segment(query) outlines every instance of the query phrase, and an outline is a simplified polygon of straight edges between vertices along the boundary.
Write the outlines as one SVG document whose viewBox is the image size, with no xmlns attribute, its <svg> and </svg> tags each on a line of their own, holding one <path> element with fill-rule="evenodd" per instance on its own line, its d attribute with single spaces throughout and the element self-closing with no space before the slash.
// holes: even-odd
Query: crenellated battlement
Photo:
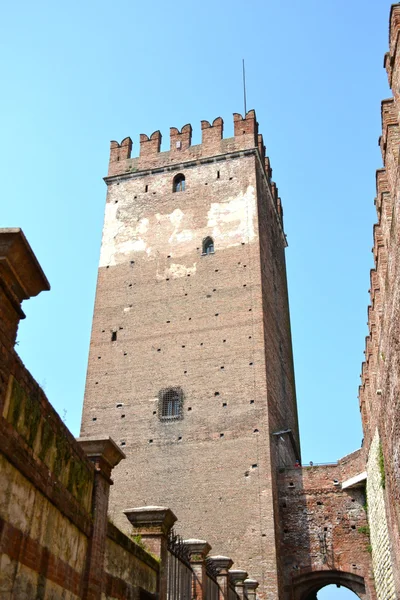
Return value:
<svg viewBox="0 0 400 600">
<path fill-rule="evenodd" d="M 395 103 L 393 98 L 388 98 L 390 99 L 383 100 L 381 104 L 381 114 L 382 134 L 379 141 L 381 149 L 383 161 L 385 164 L 387 150 L 392 146 L 394 151 L 397 153 L 398 147 L 399 125 L 398 120 L 398 116 Z"/>
<path fill-rule="evenodd" d="M 389 50 L 384 57 L 384 67 L 387 73 L 389 85 L 393 91 L 394 98 L 399 99 L 400 89 L 399 91 L 400 75 L 400 54 L 399 50 L 400 28 L 400 4 L 398 3 L 391 6 L 389 30 Z"/>
<path fill-rule="evenodd" d="M 391 56 L 394 56 L 396 52 L 397 46 L 400 30 L 400 3 L 396 3 L 391 6 L 390 18 L 389 25 L 389 50 L 388 54 Z"/>
<path fill-rule="evenodd" d="M 212 147 L 214 143 L 218 143 L 222 140 L 223 136 L 223 120 L 221 117 L 217 117 L 213 122 L 212 125 L 206 120 L 201 121 L 202 139 L 202 147 Z"/>
<path fill-rule="evenodd" d="M 192 124 L 185 124 L 180 130 L 175 127 L 170 127 L 170 147 L 168 151 L 161 152 L 162 133 L 158 130 L 149 135 L 140 134 L 140 141 L 139 156 L 132 157 L 132 141 L 130 137 L 125 138 L 119 145 L 117 141 L 111 141 L 108 177 L 138 175 L 155 169 L 176 168 L 184 168 L 184 163 L 191 165 L 198 161 L 211 159 L 216 161 L 223 160 L 231 154 L 246 151 L 258 151 L 259 158 L 272 196 L 275 207 L 281 222 L 283 218 L 283 211 L 276 184 L 272 180 L 272 171 L 269 158 L 266 153 L 263 137 L 258 131 L 258 124 L 255 111 L 250 109 L 244 117 L 238 113 L 233 113 L 234 136 L 230 138 L 223 138 L 224 120 L 219 116 L 211 123 L 205 119 L 201 121 L 202 143 L 192 146 Z"/>
<path fill-rule="evenodd" d="M 116 141 L 110 141 L 110 163 L 114 163 L 126 160 L 126 159 L 130 159 L 131 155 L 132 147 L 132 141 L 130 137 L 126 137 L 120 144 Z"/>
<path fill-rule="evenodd" d="M 170 127 L 170 147 L 168 151 L 161 152 L 162 135 L 160 131 L 155 131 L 149 136 L 145 134 L 140 134 L 140 143 L 139 156 L 132 158 L 132 141 L 130 137 L 125 138 L 119 145 L 115 140 L 111 142 L 108 176 L 113 176 L 139 172 L 204 158 L 219 157 L 234 152 L 257 148 L 269 182 L 272 174 L 269 160 L 265 153 L 265 147 L 262 135 L 258 133 L 258 124 L 254 110 L 249 110 L 244 117 L 238 113 L 233 114 L 234 137 L 223 139 L 223 133 L 224 123 L 222 118 L 218 117 L 211 123 L 205 120 L 201 121 L 202 143 L 192 146 L 192 127 L 189 123 L 180 128 Z"/>
<path fill-rule="evenodd" d="M 156 131 L 151 134 L 150 138 L 145 134 L 140 134 L 140 156 L 150 156 L 156 153 L 160 152 L 162 136 L 160 131 Z M 111 156 L 110 161 L 111 163 Z"/>
</svg>

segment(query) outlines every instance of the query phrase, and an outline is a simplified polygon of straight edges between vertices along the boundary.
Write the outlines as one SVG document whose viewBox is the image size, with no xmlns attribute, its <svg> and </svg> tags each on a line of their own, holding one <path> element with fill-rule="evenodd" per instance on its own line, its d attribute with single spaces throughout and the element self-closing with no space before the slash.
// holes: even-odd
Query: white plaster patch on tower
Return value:
<svg viewBox="0 0 400 600">
<path fill-rule="evenodd" d="M 158 273 L 156 274 L 157 280 L 163 280 L 167 278 L 177 278 L 184 277 L 188 275 L 195 275 L 197 268 L 197 263 L 195 262 L 192 266 L 188 266 L 181 264 L 174 263 L 170 264 L 168 268 L 166 268 L 162 274 Z"/>
<path fill-rule="evenodd" d="M 175 240 L 179 243 L 190 241 L 193 239 L 193 232 L 190 230 L 185 229 L 187 230 L 183 230 L 180 232 L 176 232 L 173 237 L 172 235 L 169 241 L 172 242 Z"/>
<path fill-rule="evenodd" d="M 146 250 L 146 243 L 142 238 L 137 239 L 127 240 L 118 244 L 118 253 L 123 254 L 127 254 L 131 252 L 138 252 Z M 125 228 L 125 233 L 127 232 L 129 228 Z"/>
<path fill-rule="evenodd" d="M 184 214 L 182 210 L 178 208 L 168 215 L 167 216 L 173 225 L 176 229 L 179 228 L 181 222 L 184 216 Z"/>
<path fill-rule="evenodd" d="M 100 261 L 100 267 L 113 266 L 125 261 L 133 252 L 144 252 L 151 258 L 154 249 L 148 245 L 152 228 L 154 234 L 154 226 L 160 226 L 160 243 L 168 242 L 175 245 L 190 242 L 195 235 L 189 228 L 181 229 L 185 215 L 181 209 L 175 209 L 172 213 L 162 214 L 158 213 L 148 218 L 143 218 L 138 221 L 133 222 L 127 218 L 129 213 L 120 206 L 119 210 L 116 203 L 107 203 L 106 207 Z M 194 267 L 190 266 L 186 274 L 191 273 Z M 178 268 L 176 273 L 180 273 L 182 269 Z"/>
<path fill-rule="evenodd" d="M 246 192 L 241 194 L 222 203 L 212 203 L 208 215 L 207 227 L 212 228 L 211 236 L 225 247 L 229 247 L 239 245 L 243 239 L 250 241 L 254 239 L 255 235 L 256 201 L 255 190 L 253 186 L 248 186 Z"/>
<path fill-rule="evenodd" d="M 142 253 L 150 259 L 154 259 L 157 254 L 157 249 L 167 243 L 174 246 L 174 254 L 184 256 L 191 248 L 191 243 L 196 237 L 203 238 L 210 234 L 221 249 L 239 245 L 242 241 L 250 241 L 255 238 L 256 220 L 257 216 L 255 187 L 249 185 L 246 190 L 233 197 L 228 197 L 226 201 L 218 203 L 212 203 L 208 212 L 206 226 L 202 231 L 192 229 L 193 214 L 183 212 L 182 208 L 176 208 L 170 213 L 157 213 L 136 221 L 132 216 L 132 206 L 122 203 L 108 202 L 106 208 L 100 262 L 100 267 L 117 265 L 126 261 L 132 253 Z M 158 274 L 157 277 L 179 277 L 197 272 L 193 264 L 179 264 L 174 268 L 169 264 L 169 270 Z"/>
<path fill-rule="evenodd" d="M 103 230 L 103 236 L 100 257 L 100 267 L 109 266 L 113 266 L 126 259 L 126 256 L 134 252 L 142 252 L 146 251 L 148 254 L 152 251 L 147 246 L 145 238 L 149 228 L 149 218 L 144 218 L 132 225 L 118 219 L 118 206 L 114 203 L 107 203 L 105 213 L 105 222 Z"/>
<path fill-rule="evenodd" d="M 117 204 L 106 203 L 103 232 L 100 257 L 99 266 L 102 267 L 110 265 L 111 266 L 115 265 L 115 239 L 117 235 L 120 224 L 117 218 Z"/>
<path fill-rule="evenodd" d="M 136 229 L 138 233 L 143 234 L 147 233 L 149 226 L 149 220 L 148 218 L 144 218 L 140 220 L 138 225 Z"/>
<path fill-rule="evenodd" d="M 182 222 L 185 216 L 182 210 L 178 208 L 174 210 L 171 214 L 167 215 L 174 229 L 168 240 L 171 244 L 184 242 L 193 240 L 193 234 L 191 230 L 187 229 L 181 229 Z"/>
</svg>

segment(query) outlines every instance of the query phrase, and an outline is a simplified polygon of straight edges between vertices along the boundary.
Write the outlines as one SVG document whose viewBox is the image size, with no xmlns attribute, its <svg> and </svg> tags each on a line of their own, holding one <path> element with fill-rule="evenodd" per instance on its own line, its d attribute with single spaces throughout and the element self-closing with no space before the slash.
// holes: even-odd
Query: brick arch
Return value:
<svg viewBox="0 0 400 600">
<path fill-rule="evenodd" d="M 345 587 L 355 593 L 358 598 L 365 600 L 369 599 L 366 589 L 364 578 L 356 574 L 337 570 L 322 570 L 320 571 L 310 571 L 294 577 L 292 587 L 294 600 L 314 600 L 318 591 L 324 587 L 331 584 L 336 584 Z"/>
</svg>

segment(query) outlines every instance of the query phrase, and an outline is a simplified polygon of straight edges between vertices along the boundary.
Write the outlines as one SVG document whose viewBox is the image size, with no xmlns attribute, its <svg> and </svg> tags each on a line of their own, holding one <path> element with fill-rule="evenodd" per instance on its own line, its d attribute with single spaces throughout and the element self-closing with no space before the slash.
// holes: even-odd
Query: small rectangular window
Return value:
<svg viewBox="0 0 400 600">
<path fill-rule="evenodd" d="M 181 388 L 168 388 L 159 391 L 159 408 L 158 413 L 160 420 L 170 421 L 171 420 L 179 420 L 183 418 L 182 407 L 183 409 L 183 393 Z"/>
<path fill-rule="evenodd" d="M 115 331 L 113 331 L 111 337 L 111 341 L 113 342 L 117 341 L 117 332 Z"/>
</svg>

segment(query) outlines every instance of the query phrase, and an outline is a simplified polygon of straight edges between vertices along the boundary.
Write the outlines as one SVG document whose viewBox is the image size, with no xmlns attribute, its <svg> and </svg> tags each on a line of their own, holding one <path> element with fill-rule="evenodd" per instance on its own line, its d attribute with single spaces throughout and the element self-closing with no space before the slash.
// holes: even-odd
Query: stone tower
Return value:
<svg viewBox="0 0 400 600">
<path fill-rule="evenodd" d="M 234 138 L 223 139 L 223 120 L 201 121 L 202 144 L 191 146 L 192 126 L 170 129 L 170 151 L 160 152 L 161 133 L 140 136 L 140 157 L 131 159 L 131 138 L 111 144 L 106 208 L 82 424 L 82 436 L 106 433 L 122 446 L 128 460 L 115 469 L 111 500 L 113 518 L 122 529 L 126 527 L 121 510 L 131 506 L 168 505 L 178 516 L 183 536 L 207 539 L 216 555 L 223 550 L 234 560 L 235 568 L 245 569 L 260 581 L 261 596 L 278 599 L 281 578 L 279 566 L 279 530 L 276 475 L 278 466 L 293 466 L 300 455 L 285 262 L 285 240 L 281 204 L 253 109 L 244 116 L 234 114 Z"/>
</svg>

